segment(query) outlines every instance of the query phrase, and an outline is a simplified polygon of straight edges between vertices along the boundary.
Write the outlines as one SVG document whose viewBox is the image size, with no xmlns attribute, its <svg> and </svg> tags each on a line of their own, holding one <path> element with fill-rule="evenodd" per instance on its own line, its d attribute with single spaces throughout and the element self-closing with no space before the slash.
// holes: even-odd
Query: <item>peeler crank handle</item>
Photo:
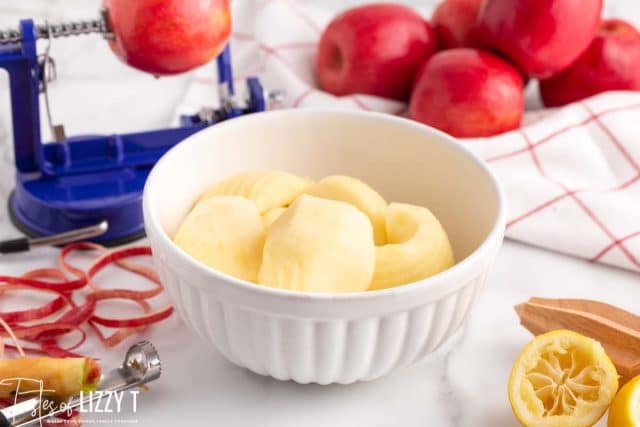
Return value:
<svg viewBox="0 0 640 427">
<path fill-rule="evenodd" d="M 40 409 L 41 402 L 40 398 L 32 398 L 4 409 L 0 410 L 0 427 L 25 427 L 31 425 L 50 417 L 84 405 L 97 400 L 101 397 L 99 394 L 89 394 L 82 399 L 76 397 L 66 404 L 64 408 L 51 411 L 46 411 L 43 413 Z"/>
<path fill-rule="evenodd" d="M 10 422 L 4 414 L 0 413 L 0 427 L 12 427 L 12 426 Z"/>
<path fill-rule="evenodd" d="M 143 341 L 130 347 L 126 354 L 125 358 L 121 367 L 112 370 L 104 374 L 97 389 L 98 392 L 120 392 L 144 385 L 159 378 L 161 374 L 161 364 L 159 356 L 155 348 L 150 342 Z M 0 410 L 0 427 L 26 427 L 44 419 L 84 405 L 102 398 L 101 393 L 81 394 L 70 399 L 66 404 L 51 411 L 40 411 L 42 401 L 38 396 Z"/>
<path fill-rule="evenodd" d="M 0 410 L 0 427 L 13 427 L 17 424 L 20 424 L 32 419 L 32 414 L 36 413 L 40 405 L 40 400 L 37 398 L 30 399 L 4 409 Z"/>
<path fill-rule="evenodd" d="M 77 229 L 54 235 L 35 238 L 19 238 L 0 242 L 0 254 L 6 254 L 27 251 L 35 247 L 51 245 L 61 245 L 94 237 L 104 234 L 108 229 L 108 225 L 107 221 L 103 221 L 97 224 L 87 227 Z"/>
</svg>

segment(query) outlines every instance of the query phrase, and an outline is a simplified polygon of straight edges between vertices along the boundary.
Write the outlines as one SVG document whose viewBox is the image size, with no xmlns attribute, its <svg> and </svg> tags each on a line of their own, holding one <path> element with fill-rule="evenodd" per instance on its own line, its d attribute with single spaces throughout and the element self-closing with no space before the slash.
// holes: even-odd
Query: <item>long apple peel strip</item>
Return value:
<svg viewBox="0 0 640 427">
<path fill-rule="evenodd" d="M 87 323 L 96 333 L 101 342 L 108 347 L 114 346 L 129 336 L 143 329 L 149 325 L 165 319 L 173 313 L 173 307 L 169 306 L 153 311 L 146 300 L 156 296 L 164 290 L 156 273 L 150 268 L 125 259 L 129 257 L 151 255 L 151 249 L 147 246 L 126 248 L 110 251 L 98 244 L 85 242 L 66 245 L 59 255 L 60 268 L 36 269 L 19 277 L 11 276 L 0 276 L 0 293 L 22 289 L 32 289 L 48 292 L 58 293 L 58 297 L 51 301 L 35 308 L 11 312 L 0 313 L 0 317 L 10 318 L 5 324 L 24 330 L 25 326 L 17 323 L 26 321 L 41 320 L 61 310 L 66 304 L 71 307 L 54 322 L 48 323 L 41 333 L 23 338 L 40 343 L 45 353 L 64 354 L 78 347 L 84 340 L 83 334 L 79 343 L 65 350 L 57 345 L 57 338 L 72 331 L 60 325 L 69 322 L 82 324 Z M 155 288 L 139 291 L 124 289 L 104 289 L 97 286 L 93 279 L 97 273 L 112 263 L 123 269 L 145 278 L 155 284 Z M 126 299 L 137 303 L 144 310 L 144 315 L 135 317 L 118 319 L 95 315 L 98 301 L 108 299 Z M 86 271 L 71 265 L 65 257 L 77 250 L 95 250 L 100 254 Z M 71 297 L 74 292 L 87 287 L 92 289 L 85 297 L 85 303 L 77 305 Z M 119 329 L 109 336 L 105 336 L 100 330 L 98 325 Z M 42 281 L 40 277 L 48 277 L 57 281 Z M 19 344 L 13 347 L 22 349 Z M 70 280 L 67 275 L 75 277 Z M 83 329 L 77 328 L 84 334 Z"/>
</svg>

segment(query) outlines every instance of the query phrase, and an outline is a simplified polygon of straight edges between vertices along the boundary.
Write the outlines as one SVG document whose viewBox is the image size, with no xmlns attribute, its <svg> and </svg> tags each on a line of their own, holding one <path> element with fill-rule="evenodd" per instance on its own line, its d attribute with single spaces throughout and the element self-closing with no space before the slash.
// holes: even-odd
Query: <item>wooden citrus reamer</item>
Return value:
<svg viewBox="0 0 640 427">
<path fill-rule="evenodd" d="M 541 334 L 551 330 L 560 329 L 569 329 L 599 341 L 615 365 L 620 376 L 620 382 L 623 383 L 640 374 L 640 317 L 614 306 L 597 301 L 578 299 L 547 299 L 535 297 L 524 303 L 516 305 L 515 309 L 523 326 L 535 335 Z"/>
</svg>

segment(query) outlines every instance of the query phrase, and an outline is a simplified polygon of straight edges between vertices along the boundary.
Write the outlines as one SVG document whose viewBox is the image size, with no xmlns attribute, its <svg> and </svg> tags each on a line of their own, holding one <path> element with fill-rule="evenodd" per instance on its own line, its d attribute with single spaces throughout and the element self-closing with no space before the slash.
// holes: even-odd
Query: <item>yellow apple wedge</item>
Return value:
<svg viewBox="0 0 640 427">
<path fill-rule="evenodd" d="M 453 252 L 445 230 L 434 215 L 426 208 L 408 204 L 392 203 L 388 207 L 386 213 L 386 228 L 388 244 L 376 247 L 376 262 L 374 276 L 369 290 L 376 290 L 405 284 L 426 278 L 451 267 L 454 263 Z"/>
<path fill-rule="evenodd" d="M 261 261 L 263 244 L 265 239 L 265 229 L 260 215 L 254 203 L 247 199 L 239 196 L 215 196 L 198 203 L 185 219 L 174 237 L 174 242 L 186 252 L 199 261 L 215 269 L 241 279 L 256 282 Z"/>
<path fill-rule="evenodd" d="M 375 261 L 375 250 L 372 226 L 366 215 L 348 203 L 320 198 L 308 195 L 301 195 L 267 231 L 267 236 L 263 252 L 263 259 L 257 283 L 277 288 L 292 290 L 318 292 L 356 292 L 366 290 L 371 282 Z"/>
<path fill-rule="evenodd" d="M 205 192 L 200 201 L 205 200 L 213 196 L 242 196 L 254 202 L 261 215 L 273 208 L 286 206 L 293 202 L 297 197 L 305 191 L 310 184 L 309 180 L 281 171 L 260 170 L 240 173 L 222 181 L 216 184 Z"/>
<path fill-rule="evenodd" d="M 341 175 L 333 175 L 324 178 L 311 186 L 307 189 L 306 193 L 317 197 L 346 202 L 352 204 L 366 214 L 369 218 L 373 226 L 374 234 L 374 238 L 376 245 L 382 245 L 386 243 L 385 222 L 385 211 L 387 204 L 380 194 L 379 194 L 367 184 L 353 177 Z"/>
<path fill-rule="evenodd" d="M 288 208 L 282 207 L 276 207 L 278 208 L 273 208 L 269 210 L 262 215 L 262 220 L 265 227 L 266 228 L 270 227 L 286 210 Z"/>
</svg>

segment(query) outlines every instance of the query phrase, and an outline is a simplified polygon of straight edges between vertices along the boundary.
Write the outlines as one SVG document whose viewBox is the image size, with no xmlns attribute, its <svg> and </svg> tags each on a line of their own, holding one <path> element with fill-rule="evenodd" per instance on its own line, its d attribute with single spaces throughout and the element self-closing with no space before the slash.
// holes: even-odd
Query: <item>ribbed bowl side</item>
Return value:
<svg viewBox="0 0 640 427">
<path fill-rule="evenodd" d="M 484 284 L 486 274 L 485 270 L 456 291 L 434 302 L 425 303 L 409 309 L 379 316 L 350 319 L 318 319 L 298 317 L 287 317 L 221 301 L 215 292 L 207 292 L 189 284 L 170 268 L 170 264 L 157 261 L 156 265 L 178 312 L 188 325 L 201 339 L 213 345 L 230 361 L 261 375 L 268 375 L 281 380 L 291 380 L 301 383 L 350 383 L 361 380 L 371 380 L 387 374 L 397 368 L 411 365 L 433 352 L 460 328 Z"/>
</svg>

